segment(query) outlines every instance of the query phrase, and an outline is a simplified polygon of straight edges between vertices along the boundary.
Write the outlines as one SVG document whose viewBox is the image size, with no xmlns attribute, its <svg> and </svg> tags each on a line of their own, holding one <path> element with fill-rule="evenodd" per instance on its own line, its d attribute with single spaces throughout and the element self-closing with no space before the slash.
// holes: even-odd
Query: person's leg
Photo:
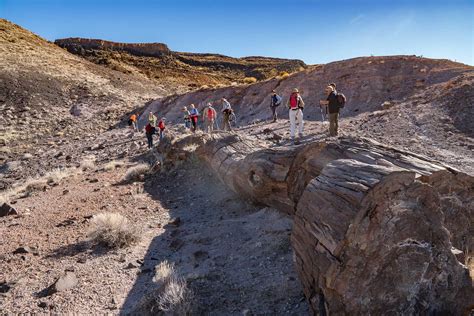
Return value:
<svg viewBox="0 0 474 316">
<path fill-rule="evenodd" d="M 277 119 L 276 108 L 277 107 L 272 106 L 271 108 L 272 112 L 272 117 L 274 123 Z"/>
<path fill-rule="evenodd" d="M 329 134 L 330 136 L 334 136 L 335 134 L 335 115 L 334 113 L 330 113 L 329 116 Z"/>
<path fill-rule="evenodd" d="M 298 123 L 299 137 L 300 139 L 303 135 L 304 123 L 303 115 L 303 111 L 304 110 L 300 109 L 297 111 Z"/>
<path fill-rule="evenodd" d="M 152 142 L 151 135 L 147 134 L 146 136 L 147 138 L 148 148 L 150 149 L 152 146 Z"/>
<path fill-rule="evenodd" d="M 338 123 L 339 113 L 335 113 L 335 127 L 334 131 L 336 136 L 338 135 Z"/>
<path fill-rule="evenodd" d="M 224 113 L 224 119 L 223 130 L 226 131 L 228 130 L 229 122 L 229 115 L 226 113 Z"/>
<path fill-rule="evenodd" d="M 290 127 L 290 136 L 293 141 L 295 135 L 295 131 L 296 111 L 294 111 L 290 109 L 289 111 Z"/>
</svg>

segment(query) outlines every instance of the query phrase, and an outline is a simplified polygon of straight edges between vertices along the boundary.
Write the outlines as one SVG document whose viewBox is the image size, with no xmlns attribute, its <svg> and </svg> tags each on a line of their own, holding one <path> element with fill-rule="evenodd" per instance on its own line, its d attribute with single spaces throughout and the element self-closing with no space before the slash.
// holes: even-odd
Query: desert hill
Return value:
<svg viewBox="0 0 474 316">
<path fill-rule="evenodd" d="M 327 128 L 322 118 L 319 100 L 324 98 L 323 89 L 330 82 L 336 82 L 339 91 L 345 94 L 348 101 L 341 113 L 341 131 L 346 134 L 372 138 L 381 142 L 398 146 L 436 158 L 468 172 L 474 172 L 474 158 L 472 154 L 474 147 L 473 133 L 474 127 L 471 118 L 474 114 L 474 67 L 446 60 L 438 60 L 408 56 L 391 56 L 387 57 L 363 57 L 320 65 L 292 75 L 285 79 L 272 79 L 250 85 L 217 89 L 205 89 L 181 95 L 173 95 L 151 102 L 143 111 L 153 111 L 175 123 L 182 123 L 182 107 L 195 103 L 200 110 L 211 101 L 219 112 L 221 108 L 220 97 L 226 97 L 234 107 L 238 123 L 242 127 L 254 123 L 263 124 L 270 119 L 270 93 L 274 89 L 282 96 L 285 105 L 293 88 L 298 87 L 306 104 L 304 110 L 307 134 L 314 135 L 325 133 Z M 284 139 L 289 138 L 288 113 L 284 105 L 279 107 L 280 123 L 269 126 L 272 130 L 277 127 L 277 134 Z M 143 116 L 142 123 L 147 119 Z"/>
<path fill-rule="evenodd" d="M 0 24 L 0 107 L 2 114 L 0 118 L 1 140 L 0 163 L 15 159 L 35 148 L 34 152 L 41 151 L 49 152 L 60 143 L 68 143 L 78 139 L 94 135 L 99 131 L 108 129 L 112 125 L 127 111 L 141 105 L 149 100 L 168 94 L 167 89 L 145 78 L 113 71 L 96 65 L 72 54 L 28 31 L 1 18 Z"/>
<path fill-rule="evenodd" d="M 235 58 L 217 54 L 204 54 L 188 53 L 171 51 L 164 43 L 135 44 L 117 43 L 101 40 L 76 38 L 56 39 L 56 44 L 72 53 L 83 57 L 92 62 L 126 73 L 132 73 L 144 76 L 157 82 L 180 87 L 179 91 L 184 92 L 204 86 L 222 86 L 240 83 L 246 80 L 262 80 L 274 77 L 284 73 L 293 73 L 307 67 L 303 61 L 264 57 L 253 57 Z"/>
<path fill-rule="evenodd" d="M 283 79 L 276 78 L 250 85 L 215 89 L 205 89 L 177 96 L 173 95 L 153 102 L 148 108 L 170 119 L 181 117 L 180 110 L 192 103 L 202 107 L 209 102 L 213 102 L 215 106 L 220 107 L 219 99 L 225 96 L 233 105 L 242 125 L 268 118 L 269 96 L 273 89 L 283 96 L 285 104 L 293 88 L 298 88 L 306 104 L 305 116 L 313 120 L 320 118 L 319 100 L 324 98 L 323 91 L 326 85 L 331 82 L 337 83 L 338 90 L 344 93 L 349 100 L 343 116 L 355 116 L 361 113 L 370 112 L 381 109 L 381 104 L 386 101 L 397 103 L 422 92 L 433 85 L 445 83 L 456 77 L 474 72 L 474 67 L 446 60 L 436 60 L 411 56 L 389 56 L 385 57 L 364 57 L 330 63 L 325 65 L 314 66 Z M 435 92 L 426 96 L 432 98 L 436 96 Z"/>
</svg>

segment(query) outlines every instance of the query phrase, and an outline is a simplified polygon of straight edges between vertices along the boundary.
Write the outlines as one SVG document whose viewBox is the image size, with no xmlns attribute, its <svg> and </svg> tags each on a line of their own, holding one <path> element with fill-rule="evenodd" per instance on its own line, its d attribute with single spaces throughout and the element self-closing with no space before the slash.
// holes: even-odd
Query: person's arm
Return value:
<svg viewBox="0 0 474 316">
<path fill-rule="evenodd" d="M 305 104 L 301 96 L 299 97 L 300 103 L 299 105 L 302 107 L 306 106 L 305 105 Z"/>
</svg>

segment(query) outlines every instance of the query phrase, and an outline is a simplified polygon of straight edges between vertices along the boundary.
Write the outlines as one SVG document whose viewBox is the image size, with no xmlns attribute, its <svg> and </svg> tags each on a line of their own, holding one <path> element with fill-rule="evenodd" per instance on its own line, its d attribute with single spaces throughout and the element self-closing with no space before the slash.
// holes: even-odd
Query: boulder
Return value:
<svg viewBox="0 0 474 316">
<path fill-rule="evenodd" d="M 8 216 L 13 215 L 18 215 L 18 213 L 16 209 L 12 207 L 8 204 L 7 203 L 3 203 L 0 207 L 0 217 Z"/>
<path fill-rule="evenodd" d="M 60 277 L 50 286 L 48 291 L 48 295 L 51 295 L 55 293 L 65 291 L 77 286 L 78 282 L 78 280 L 76 276 L 73 272 L 66 272 L 65 274 Z"/>
</svg>

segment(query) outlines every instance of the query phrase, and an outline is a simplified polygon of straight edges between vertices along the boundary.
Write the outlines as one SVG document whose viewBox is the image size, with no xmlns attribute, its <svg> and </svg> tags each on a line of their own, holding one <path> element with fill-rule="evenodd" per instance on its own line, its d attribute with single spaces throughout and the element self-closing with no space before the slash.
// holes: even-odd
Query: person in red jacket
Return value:
<svg viewBox="0 0 474 316">
<path fill-rule="evenodd" d="M 160 143 L 164 137 L 164 132 L 166 127 L 165 126 L 165 122 L 166 118 L 162 117 L 164 118 L 161 118 L 158 124 L 158 126 L 160 133 Z"/>
<path fill-rule="evenodd" d="M 152 123 L 148 123 L 145 128 L 145 132 L 147 139 L 148 143 L 148 147 L 150 150 L 153 146 L 153 134 L 157 133 L 156 132 L 155 126 L 154 128 L 151 124 Z"/>
</svg>

